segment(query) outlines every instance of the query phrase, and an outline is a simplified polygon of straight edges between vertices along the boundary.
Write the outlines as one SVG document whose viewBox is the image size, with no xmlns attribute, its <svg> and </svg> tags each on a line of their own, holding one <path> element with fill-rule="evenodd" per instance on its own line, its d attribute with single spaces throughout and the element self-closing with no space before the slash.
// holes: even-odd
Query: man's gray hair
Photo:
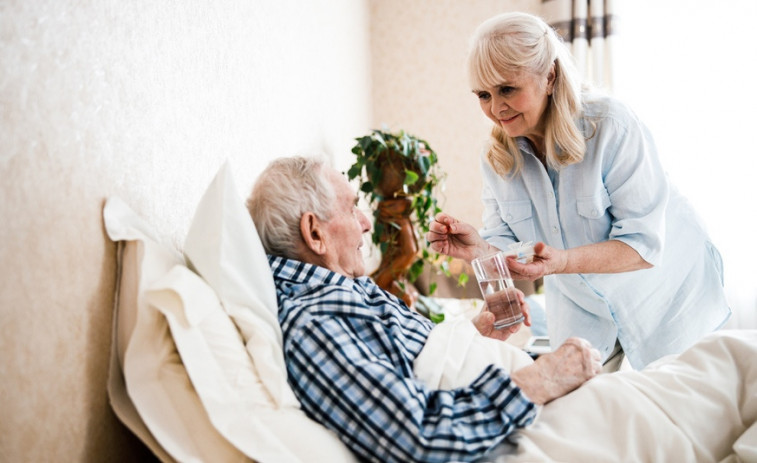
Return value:
<svg viewBox="0 0 757 463">
<path fill-rule="evenodd" d="M 297 156 L 277 159 L 270 163 L 258 178 L 246 203 L 249 212 L 254 222 L 263 245 L 268 254 L 297 259 L 303 242 L 300 230 L 300 218 L 307 212 L 313 212 L 320 220 L 329 220 L 332 216 L 335 199 L 335 194 L 331 182 L 327 179 L 324 170 L 327 165 L 323 158 Z"/>
</svg>

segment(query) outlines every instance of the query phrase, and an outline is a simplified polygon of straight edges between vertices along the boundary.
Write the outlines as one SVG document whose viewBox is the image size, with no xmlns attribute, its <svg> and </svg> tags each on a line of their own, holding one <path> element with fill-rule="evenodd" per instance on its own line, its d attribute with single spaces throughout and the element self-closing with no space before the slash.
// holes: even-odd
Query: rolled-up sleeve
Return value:
<svg viewBox="0 0 757 463">
<path fill-rule="evenodd" d="M 615 120 L 609 121 L 610 136 L 600 139 L 595 150 L 603 150 L 603 181 L 611 204 L 609 211 L 613 218 L 609 238 L 621 241 L 635 249 L 644 260 L 653 265 L 659 265 L 664 247 L 666 206 L 668 202 L 669 184 L 657 153 L 653 138 L 646 127 L 634 116 L 620 122 Z"/>
</svg>

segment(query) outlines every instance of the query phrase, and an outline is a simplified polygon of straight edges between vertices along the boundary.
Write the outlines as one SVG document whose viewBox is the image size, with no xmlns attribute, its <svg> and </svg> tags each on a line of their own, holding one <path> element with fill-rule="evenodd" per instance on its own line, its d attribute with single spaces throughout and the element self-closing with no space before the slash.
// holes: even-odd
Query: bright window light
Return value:
<svg viewBox="0 0 757 463">
<path fill-rule="evenodd" d="M 626 0 L 622 9 L 617 54 L 617 76 L 615 94 L 630 104 L 654 134 L 661 160 L 674 184 L 686 195 L 703 218 L 713 239 L 724 259 L 726 291 L 735 316 L 728 326 L 743 328 L 757 328 L 757 144 L 757 93 L 755 73 L 757 69 L 757 2 L 751 0 L 703 1 L 681 0 Z"/>
</svg>

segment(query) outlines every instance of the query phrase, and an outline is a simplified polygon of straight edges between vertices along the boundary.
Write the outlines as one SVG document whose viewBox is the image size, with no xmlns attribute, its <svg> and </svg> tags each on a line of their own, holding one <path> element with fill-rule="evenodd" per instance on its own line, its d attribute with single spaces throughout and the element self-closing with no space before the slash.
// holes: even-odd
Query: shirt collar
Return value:
<svg viewBox="0 0 757 463">
<path fill-rule="evenodd" d="M 521 151 L 532 155 L 534 154 L 533 149 L 526 137 L 517 137 L 516 140 L 518 147 Z"/>
<path fill-rule="evenodd" d="M 330 284 L 343 285 L 352 283 L 353 280 L 323 267 L 289 258 L 278 256 L 268 255 L 269 264 L 276 279 L 288 281 L 295 284 L 304 284 L 313 285 Z"/>
</svg>

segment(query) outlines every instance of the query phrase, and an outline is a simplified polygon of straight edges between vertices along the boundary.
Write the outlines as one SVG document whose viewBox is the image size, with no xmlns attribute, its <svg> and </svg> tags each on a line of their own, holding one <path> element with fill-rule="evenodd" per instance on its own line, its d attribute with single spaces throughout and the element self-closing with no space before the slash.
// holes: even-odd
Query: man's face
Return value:
<svg viewBox="0 0 757 463">
<path fill-rule="evenodd" d="M 353 278 L 365 275 L 365 266 L 361 249 L 363 242 L 363 234 L 370 231 L 371 224 L 367 217 L 357 208 L 357 195 L 344 176 L 332 168 L 327 168 L 325 172 L 334 189 L 336 196 L 332 218 L 324 224 L 324 239 L 326 243 L 325 267 L 337 273 Z"/>
</svg>

